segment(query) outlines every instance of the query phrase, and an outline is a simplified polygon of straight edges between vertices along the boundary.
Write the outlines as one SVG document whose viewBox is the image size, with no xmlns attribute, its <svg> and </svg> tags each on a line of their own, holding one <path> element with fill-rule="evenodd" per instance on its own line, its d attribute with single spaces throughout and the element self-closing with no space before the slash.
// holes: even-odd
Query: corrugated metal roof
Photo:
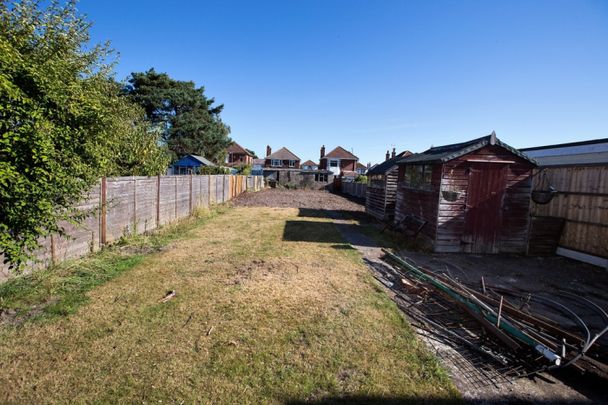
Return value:
<svg viewBox="0 0 608 405">
<path fill-rule="evenodd" d="M 517 156 L 528 161 L 537 166 L 537 162 L 531 157 L 504 143 L 497 138 L 494 131 L 492 134 L 479 138 L 474 139 L 470 141 L 431 148 L 424 152 L 412 155 L 399 160 L 397 164 L 422 163 L 441 163 L 449 161 L 479 149 L 487 145 L 497 145 L 507 150 Z"/>
<path fill-rule="evenodd" d="M 195 159 L 206 166 L 216 166 L 214 163 L 205 158 L 201 156 L 195 155 L 188 155 Z"/>
<path fill-rule="evenodd" d="M 590 153 L 578 154 L 534 157 L 537 162 L 538 162 L 539 166 L 551 166 L 574 165 L 608 164 L 608 152 L 600 152 L 598 153 Z"/>
<path fill-rule="evenodd" d="M 604 164 L 608 164 L 608 138 L 594 140 L 570 143 L 551 145 L 519 149 L 524 153 L 532 157 L 542 166 L 577 165 Z"/>
</svg>

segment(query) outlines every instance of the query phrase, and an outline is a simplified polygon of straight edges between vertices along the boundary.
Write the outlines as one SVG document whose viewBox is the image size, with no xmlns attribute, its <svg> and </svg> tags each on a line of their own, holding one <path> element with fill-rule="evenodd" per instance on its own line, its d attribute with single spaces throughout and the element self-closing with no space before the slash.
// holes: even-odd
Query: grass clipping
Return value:
<svg viewBox="0 0 608 405">
<path fill-rule="evenodd" d="M 187 237 L 154 254 L 139 255 L 130 268 L 90 289 L 79 308 L 45 322 L 28 322 L 18 327 L 4 325 L 0 334 L 0 402 L 43 402 L 69 400 L 77 402 L 150 402 L 277 403 L 336 399 L 362 402 L 446 399 L 459 396 L 435 358 L 424 349 L 393 303 L 371 277 L 356 252 L 334 242 L 340 237 L 333 227 L 327 227 L 327 218 L 309 218 L 300 233 L 292 225 L 286 238 L 286 224 L 297 219 L 297 209 L 236 208 L 190 229 Z M 315 222 L 320 233 L 337 233 L 314 240 Z M 177 292 L 169 301 L 161 301 L 168 291 Z"/>
</svg>

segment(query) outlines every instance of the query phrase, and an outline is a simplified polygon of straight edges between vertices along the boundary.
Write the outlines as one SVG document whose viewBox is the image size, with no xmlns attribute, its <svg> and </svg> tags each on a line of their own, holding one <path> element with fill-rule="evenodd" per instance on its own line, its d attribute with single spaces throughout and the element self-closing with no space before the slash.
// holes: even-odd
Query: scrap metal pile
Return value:
<svg viewBox="0 0 608 405">
<path fill-rule="evenodd" d="M 608 331 L 608 315 L 605 310 L 587 298 L 566 292 L 551 295 L 544 293 L 531 293 L 487 285 L 481 279 L 480 286 L 460 282 L 448 272 L 434 272 L 420 267 L 384 249 L 384 260 L 390 263 L 400 279 L 395 280 L 395 274 L 391 277 L 405 293 L 398 302 L 416 326 L 455 348 L 465 348 L 483 362 L 483 366 L 492 365 L 493 374 L 490 378 L 514 378 L 566 367 L 575 368 L 582 372 L 590 372 L 608 379 L 608 357 L 605 345 L 599 344 L 602 338 Z M 584 317 L 579 313 L 592 314 L 593 322 Z"/>
</svg>

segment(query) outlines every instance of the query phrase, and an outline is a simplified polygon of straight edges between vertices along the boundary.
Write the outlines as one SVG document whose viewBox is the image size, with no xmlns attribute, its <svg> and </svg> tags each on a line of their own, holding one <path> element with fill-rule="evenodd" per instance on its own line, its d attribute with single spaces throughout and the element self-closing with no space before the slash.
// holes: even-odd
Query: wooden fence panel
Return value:
<svg viewBox="0 0 608 405">
<path fill-rule="evenodd" d="M 158 179 L 155 177 L 140 177 L 135 179 L 135 220 L 134 231 L 139 234 L 147 232 L 156 228 L 157 226 L 156 222 L 157 204 L 158 193 L 157 189 L 158 185 Z"/>
<path fill-rule="evenodd" d="M 118 239 L 122 236 L 133 232 L 134 224 L 134 210 L 135 206 L 134 201 L 135 181 L 129 176 L 124 178 L 113 178 L 107 180 L 106 199 L 107 208 L 106 225 L 106 243 L 110 243 Z"/>
<path fill-rule="evenodd" d="M 160 176 L 159 215 L 159 225 L 165 225 L 175 220 L 176 218 L 175 213 L 176 197 L 176 181 L 175 176 Z"/>
<path fill-rule="evenodd" d="M 255 191 L 263 189 L 263 176 L 240 176 L 218 175 L 185 176 L 173 175 L 173 176 L 105 178 L 87 194 L 77 208 L 89 214 L 79 225 L 62 224 L 68 237 L 53 235 L 41 240 L 41 247 L 35 252 L 38 262 L 28 264 L 28 268 L 39 268 L 68 259 L 81 257 L 127 235 L 146 232 L 188 216 L 198 207 L 207 207 L 225 202 L 248 190 Z M 1 265 L 0 270 L 0 282 L 4 281 L 10 276 L 7 265 Z"/>
</svg>

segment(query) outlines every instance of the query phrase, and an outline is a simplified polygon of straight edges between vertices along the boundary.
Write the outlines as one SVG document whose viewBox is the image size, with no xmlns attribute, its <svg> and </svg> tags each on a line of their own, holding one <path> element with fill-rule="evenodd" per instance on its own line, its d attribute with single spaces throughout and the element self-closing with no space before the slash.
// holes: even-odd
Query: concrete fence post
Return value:
<svg viewBox="0 0 608 405">
<path fill-rule="evenodd" d="M 137 232 L 137 180 L 134 176 L 133 179 L 133 231 L 132 233 L 136 234 Z"/>
<path fill-rule="evenodd" d="M 161 182 L 161 177 L 159 174 L 157 177 L 156 207 L 156 227 L 157 229 L 160 225 L 160 210 Z"/>
<path fill-rule="evenodd" d="M 189 214 L 190 216 L 193 212 L 193 200 L 192 202 L 193 196 L 193 189 L 192 185 L 193 177 L 192 173 L 190 173 L 189 180 Z"/>
<path fill-rule="evenodd" d="M 106 177 L 102 177 L 100 191 L 101 195 L 100 202 L 101 206 L 100 221 L 100 242 L 103 247 L 107 242 L 107 201 L 107 181 Z"/>
</svg>

